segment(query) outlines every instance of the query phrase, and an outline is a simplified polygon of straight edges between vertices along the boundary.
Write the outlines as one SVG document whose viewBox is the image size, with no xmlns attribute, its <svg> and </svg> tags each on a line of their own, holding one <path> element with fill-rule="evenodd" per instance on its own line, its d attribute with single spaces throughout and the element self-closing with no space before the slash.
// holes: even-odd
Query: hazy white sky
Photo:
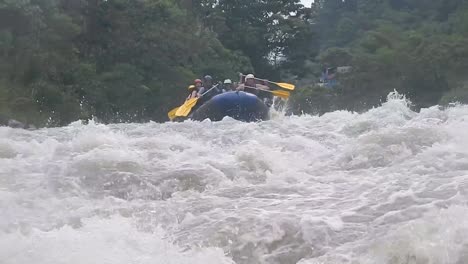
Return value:
<svg viewBox="0 0 468 264">
<path fill-rule="evenodd" d="M 312 2 L 314 1 L 312 0 L 301 0 L 302 4 L 307 7 L 310 7 Z"/>
</svg>

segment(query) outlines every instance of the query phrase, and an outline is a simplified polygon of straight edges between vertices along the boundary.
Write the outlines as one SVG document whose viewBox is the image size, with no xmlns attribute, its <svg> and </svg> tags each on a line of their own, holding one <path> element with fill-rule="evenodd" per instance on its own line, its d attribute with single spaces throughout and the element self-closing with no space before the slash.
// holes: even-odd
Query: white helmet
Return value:
<svg viewBox="0 0 468 264">
<path fill-rule="evenodd" d="M 249 79 L 253 79 L 256 77 L 252 74 L 248 74 L 245 76 L 245 80 Z"/>
<path fill-rule="evenodd" d="M 224 84 L 232 84 L 232 81 L 230 79 L 226 79 L 224 82 Z"/>
</svg>

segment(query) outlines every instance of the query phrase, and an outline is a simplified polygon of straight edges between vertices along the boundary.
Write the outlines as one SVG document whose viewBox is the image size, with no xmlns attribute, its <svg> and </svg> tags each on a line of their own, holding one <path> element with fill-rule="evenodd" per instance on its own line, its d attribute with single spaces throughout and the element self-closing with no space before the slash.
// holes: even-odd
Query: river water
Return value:
<svg viewBox="0 0 468 264">
<path fill-rule="evenodd" d="M 77 122 L 65 127 L 30 131 L 0 127 L 0 264 L 80 264 L 229 263 L 372 264 L 468 263 L 468 106 L 458 105 L 445 109 L 434 107 L 416 112 L 411 111 L 406 100 L 393 94 L 382 106 L 361 114 L 341 111 L 318 116 L 287 117 L 278 114 L 270 121 L 258 123 L 243 123 L 228 119 L 216 123 L 204 122 L 128 124 L 105 125 L 94 123 L 83 125 Z"/>
</svg>

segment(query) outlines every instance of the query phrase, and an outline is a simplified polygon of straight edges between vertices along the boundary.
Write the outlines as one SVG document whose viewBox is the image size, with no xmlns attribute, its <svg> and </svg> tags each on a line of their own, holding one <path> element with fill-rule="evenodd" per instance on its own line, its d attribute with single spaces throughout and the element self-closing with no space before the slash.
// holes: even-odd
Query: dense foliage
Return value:
<svg viewBox="0 0 468 264">
<path fill-rule="evenodd" d="M 388 92 L 396 90 L 409 96 L 417 107 L 468 99 L 468 87 L 465 76 L 468 70 L 468 5 L 466 0 L 316 0 L 311 8 L 302 6 L 298 0 L 76 0 L 0 0 L 0 114 L 40 125 L 63 125 L 80 118 L 96 117 L 106 122 L 126 121 L 165 120 L 167 111 L 180 104 L 186 95 L 186 87 L 195 78 L 209 73 L 218 79 L 228 78 L 238 79 L 238 72 L 254 72 L 258 75 L 275 80 L 295 81 L 299 88 L 292 100 L 292 110 L 297 113 L 304 112 L 318 113 L 341 108 L 358 110 L 378 104 Z M 352 72 L 339 77 L 339 85 L 331 89 L 315 86 L 323 67 L 353 66 Z"/>
<path fill-rule="evenodd" d="M 319 112 L 335 109 L 343 109 L 360 110 L 379 104 L 389 92 L 396 90 L 410 98 L 417 108 L 431 106 L 435 104 L 456 101 L 468 103 L 468 78 L 466 74 L 468 70 L 468 0 L 319 0 L 314 3 L 311 11 L 314 30 L 319 33 L 320 47 L 321 53 L 310 69 L 312 75 L 311 80 L 319 76 L 321 68 L 346 65 L 353 66 L 352 72 L 338 77 L 339 85 L 333 89 L 305 86 L 294 98 L 294 111 Z M 308 102 L 318 102 L 313 105 Z"/>
<path fill-rule="evenodd" d="M 272 76 L 277 70 L 270 56 L 282 52 L 288 55 L 287 46 L 305 36 L 292 36 L 293 31 L 299 31 L 299 14 L 289 19 L 291 13 L 304 8 L 295 1 L 272 1 L 268 5 L 261 1 L 220 1 L 219 6 L 209 1 L 161 0 L 2 0 L 0 6 L 0 114 L 41 125 L 47 120 L 48 125 L 62 125 L 78 119 L 93 116 L 107 122 L 124 121 L 165 120 L 167 111 L 183 102 L 187 85 L 197 77 L 210 74 L 218 79 L 225 78 L 237 79 L 239 72 L 251 72 L 253 64 L 258 71 Z M 283 3 L 289 3 L 286 11 Z M 290 32 L 282 32 L 286 27 Z"/>
</svg>

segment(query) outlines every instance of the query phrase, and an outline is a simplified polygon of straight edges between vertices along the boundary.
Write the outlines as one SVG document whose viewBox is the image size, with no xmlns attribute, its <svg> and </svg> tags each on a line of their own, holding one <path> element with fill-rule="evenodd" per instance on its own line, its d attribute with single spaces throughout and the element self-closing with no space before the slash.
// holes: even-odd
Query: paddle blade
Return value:
<svg viewBox="0 0 468 264">
<path fill-rule="evenodd" d="M 295 85 L 287 83 L 275 83 L 275 84 L 284 89 L 290 90 L 294 90 L 295 89 Z"/>
<path fill-rule="evenodd" d="M 177 107 L 175 108 L 169 112 L 168 113 L 168 117 L 170 121 L 171 119 L 171 121 L 176 117 L 176 113 L 179 108 L 180 107 Z"/>
<path fill-rule="evenodd" d="M 276 90 L 271 92 L 276 96 L 284 99 L 288 99 L 290 97 L 290 93 L 286 91 Z"/>
<path fill-rule="evenodd" d="M 186 117 L 190 114 L 191 110 L 196 104 L 198 100 L 198 98 L 193 98 L 188 100 L 181 106 L 179 108 L 176 112 L 176 117 Z"/>
</svg>

